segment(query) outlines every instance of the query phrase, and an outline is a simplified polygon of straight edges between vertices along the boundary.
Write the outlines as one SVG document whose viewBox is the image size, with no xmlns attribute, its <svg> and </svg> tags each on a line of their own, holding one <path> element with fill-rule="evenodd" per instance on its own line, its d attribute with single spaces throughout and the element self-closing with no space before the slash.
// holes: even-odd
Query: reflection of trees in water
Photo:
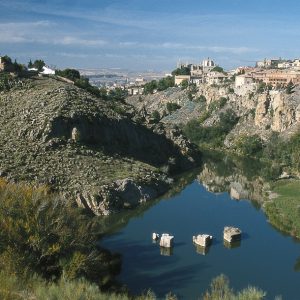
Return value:
<svg viewBox="0 0 300 300">
<path fill-rule="evenodd" d="M 299 272 L 300 270 L 300 256 L 296 261 L 295 265 L 294 266 L 294 271 Z"/>
<path fill-rule="evenodd" d="M 216 153 L 210 153 L 204 155 L 204 164 L 202 172 L 198 175 L 198 180 L 205 186 L 207 190 L 214 193 L 227 192 L 235 199 L 250 199 L 258 202 L 262 202 L 264 189 L 268 187 L 268 183 L 264 181 L 261 175 L 263 165 L 256 160 L 230 156 L 224 156 L 224 154 Z M 260 207 L 257 203 L 253 203 L 255 207 Z"/>
</svg>

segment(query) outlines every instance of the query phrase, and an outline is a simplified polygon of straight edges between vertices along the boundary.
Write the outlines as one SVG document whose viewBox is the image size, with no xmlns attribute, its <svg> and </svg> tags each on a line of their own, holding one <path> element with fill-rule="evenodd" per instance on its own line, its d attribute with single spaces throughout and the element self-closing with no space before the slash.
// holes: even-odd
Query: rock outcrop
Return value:
<svg viewBox="0 0 300 300">
<path fill-rule="evenodd" d="M 14 180 L 23 180 L 48 185 L 68 198 L 73 198 L 80 205 L 88 208 L 98 215 L 105 214 L 128 207 L 133 207 L 141 202 L 154 198 L 166 191 L 172 181 L 168 176 L 173 172 L 185 170 L 194 166 L 199 158 L 199 152 L 184 138 L 179 130 L 175 128 L 167 128 L 160 124 L 151 127 L 139 122 L 133 121 L 129 106 L 119 102 L 104 101 L 73 85 L 51 78 L 38 78 L 28 80 L 22 85 L 0 93 L 0 174 Z M 159 168 L 163 168 L 165 172 L 160 172 Z"/>
<path fill-rule="evenodd" d="M 181 124 L 185 124 L 192 119 L 198 119 L 205 112 L 209 112 L 207 119 L 203 122 L 203 126 L 212 126 L 218 124 L 220 114 L 231 108 L 239 118 L 239 122 L 228 135 L 223 143 L 225 147 L 230 148 L 238 137 L 242 135 L 258 135 L 264 140 L 268 140 L 272 132 L 278 132 L 282 137 L 288 136 L 299 129 L 300 123 L 300 87 L 296 86 L 293 94 L 287 94 L 285 90 L 273 91 L 258 93 L 257 86 L 252 85 L 247 88 L 238 88 L 234 89 L 233 84 L 228 84 L 217 86 L 202 84 L 198 87 L 198 91 L 191 96 L 189 90 L 182 90 L 178 87 L 170 88 L 165 91 L 157 93 L 153 95 L 128 97 L 126 101 L 135 107 L 138 111 L 143 109 L 150 115 L 156 110 L 159 112 L 163 123 L 176 125 Z M 227 98 L 226 106 L 213 108 L 215 103 L 222 97 Z M 180 108 L 172 112 L 167 112 L 167 105 L 169 102 L 178 104 Z"/>
</svg>

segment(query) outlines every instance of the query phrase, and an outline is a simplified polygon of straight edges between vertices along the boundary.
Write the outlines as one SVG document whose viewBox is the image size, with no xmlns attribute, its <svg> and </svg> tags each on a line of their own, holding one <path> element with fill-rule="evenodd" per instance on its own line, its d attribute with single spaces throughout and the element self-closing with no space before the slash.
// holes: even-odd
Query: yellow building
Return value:
<svg viewBox="0 0 300 300">
<path fill-rule="evenodd" d="M 191 78 L 191 76 L 189 75 L 176 75 L 175 78 L 175 85 L 179 85 L 185 80 L 187 80 L 189 82 Z"/>
</svg>

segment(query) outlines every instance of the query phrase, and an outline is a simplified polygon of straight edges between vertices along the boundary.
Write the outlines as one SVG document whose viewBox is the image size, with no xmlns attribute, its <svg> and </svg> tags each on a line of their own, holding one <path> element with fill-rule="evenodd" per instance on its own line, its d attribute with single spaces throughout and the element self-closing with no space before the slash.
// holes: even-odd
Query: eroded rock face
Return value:
<svg viewBox="0 0 300 300">
<path fill-rule="evenodd" d="M 206 84 L 201 84 L 191 100 L 188 89 L 183 91 L 179 88 L 169 88 L 168 90 L 151 95 L 139 97 L 128 97 L 127 101 L 139 110 L 143 109 L 144 114 L 150 114 L 156 110 L 159 112 L 163 122 L 167 124 L 185 124 L 192 119 L 198 119 L 205 111 L 210 111 L 209 117 L 203 122 L 203 126 L 208 127 L 218 125 L 220 118 L 220 114 L 229 109 L 233 111 L 239 118 L 239 122 L 227 136 L 224 142 L 225 147 L 230 148 L 234 145 L 237 138 L 242 135 L 259 135 L 265 142 L 269 139 L 273 132 L 279 132 L 283 137 L 289 136 L 296 131 L 300 124 L 300 87 L 296 87 L 293 94 L 287 94 L 285 90 L 277 91 L 273 90 L 268 92 L 257 93 L 257 85 L 253 84 L 248 89 L 235 89 L 235 93 L 232 92 L 233 85 L 223 86 L 210 86 Z M 220 99 L 220 97 L 227 97 L 226 105 L 220 109 L 215 109 L 211 112 L 210 107 Z M 169 114 L 166 107 L 168 102 L 177 103 L 181 108 Z M 206 101 L 196 101 L 199 96 L 205 96 Z M 231 92 L 228 91 L 231 87 Z"/>
<path fill-rule="evenodd" d="M 76 200 L 79 205 L 88 208 L 98 215 L 107 214 L 128 207 L 133 207 L 144 201 L 152 199 L 166 191 L 171 181 L 170 174 L 160 172 L 158 168 L 165 166 L 166 171 L 175 172 L 190 168 L 195 165 L 200 153 L 183 137 L 178 129 L 166 128 L 161 124 L 151 126 L 132 120 L 134 112 L 124 103 L 113 103 L 96 98 L 87 92 L 73 85 L 50 78 L 31 79 L 24 87 L 16 87 L 7 92 L 0 93 L 0 172 L 13 180 L 20 180 L 49 185 L 54 190 L 64 195 L 65 198 Z"/>
<path fill-rule="evenodd" d="M 258 102 L 255 113 L 255 124 L 258 128 L 262 128 L 265 126 L 270 125 L 271 129 L 276 132 L 283 132 L 298 122 L 297 113 L 299 105 L 293 101 L 292 95 L 288 95 L 282 92 L 278 92 L 270 95 L 266 94 L 260 95 L 258 98 Z"/>
</svg>

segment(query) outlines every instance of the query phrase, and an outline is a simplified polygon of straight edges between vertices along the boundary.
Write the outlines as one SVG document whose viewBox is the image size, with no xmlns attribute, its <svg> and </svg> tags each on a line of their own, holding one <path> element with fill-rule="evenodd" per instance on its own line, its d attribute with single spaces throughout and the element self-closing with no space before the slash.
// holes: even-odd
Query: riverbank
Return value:
<svg viewBox="0 0 300 300">
<path fill-rule="evenodd" d="M 271 190 L 274 193 L 272 199 L 268 200 L 264 206 L 266 214 L 271 224 L 280 230 L 300 240 L 300 181 L 295 179 L 289 179 L 287 180 L 280 180 L 273 182 Z"/>
</svg>

